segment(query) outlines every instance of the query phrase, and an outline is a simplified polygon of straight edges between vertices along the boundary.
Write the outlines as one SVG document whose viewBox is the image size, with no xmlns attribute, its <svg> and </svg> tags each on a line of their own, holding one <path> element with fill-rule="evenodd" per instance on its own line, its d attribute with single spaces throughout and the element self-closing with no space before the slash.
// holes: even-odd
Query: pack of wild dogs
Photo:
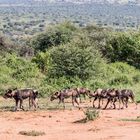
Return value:
<svg viewBox="0 0 140 140">
<path fill-rule="evenodd" d="M 107 108 L 109 103 L 110 103 L 110 108 L 116 109 L 116 102 L 120 103 L 118 109 L 123 109 L 125 106 L 127 109 L 128 105 L 128 101 L 130 100 L 134 103 L 135 103 L 137 109 L 137 104 L 135 101 L 135 96 L 132 90 L 128 89 L 124 89 L 120 90 L 116 89 L 102 89 L 98 88 L 97 90 L 93 91 L 90 90 L 86 88 L 67 88 L 69 89 L 64 89 L 51 94 L 50 101 L 52 101 L 58 99 L 59 101 L 58 105 L 62 103 L 63 103 L 63 107 L 65 110 L 65 99 L 67 98 L 71 98 L 72 104 L 74 107 L 76 103 L 80 110 L 80 105 L 82 102 L 82 96 L 83 96 L 85 100 L 86 96 L 90 98 L 90 102 L 91 101 L 93 97 L 93 105 L 92 103 L 93 108 L 104 109 L 106 109 Z M 31 88 L 27 88 L 25 89 L 8 89 L 4 95 L 2 96 L 6 99 L 9 98 L 13 98 L 15 101 L 15 106 L 14 110 L 17 111 L 18 107 L 23 110 L 24 110 L 23 104 L 23 100 L 28 98 L 29 100 L 29 110 L 32 106 L 33 107 L 36 109 L 38 108 L 38 98 L 39 92 L 36 90 Z M 95 101 L 98 100 L 98 106 L 95 106 Z M 105 105 L 103 105 L 104 101 L 105 99 L 106 101 Z"/>
</svg>

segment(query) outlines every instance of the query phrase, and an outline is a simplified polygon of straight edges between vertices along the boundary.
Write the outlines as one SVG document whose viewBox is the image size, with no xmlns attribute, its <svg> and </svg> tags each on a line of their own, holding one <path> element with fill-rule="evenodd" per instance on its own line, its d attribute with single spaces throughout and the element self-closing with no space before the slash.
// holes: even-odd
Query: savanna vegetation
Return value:
<svg viewBox="0 0 140 140">
<path fill-rule="evenodd" d="M 1 34 L 0 41 L 0 85 L 0 93 L 9 88 L 15 88 L 32 87 L 38 89 L 42 96 L 49 96 L 52 92 L 69 87 L 86 87 L 92 90 L 99 88 L 105 88 L 112 87 L 121 89 L 126 88 L 132 89 L 136 94 L 137 100 L 140 100 L 140 32 L 115 32 L 109 28 L 105 28 L 93 26 L 81 27 L 74 26 L 73 24 L 68 22 L 64 22 L 64 23 L 48 27 L 45 31 L 35 35 L 30 38 L 26 40 L 27 42 L 25 47 L 16 44 L 9 41 Z"/>
<path fill-rule="evenodd" d="M 131 29 L 136 30 L 139 28 L 140 22 L 140 10 L 139 5 L 132 4 L 128 5 L 110 4 L 106 4 L 106 2 L 103 4 L 99 3 L 101 2 L 95 3 L 90 3 L 78 4 L 66 2 L 61 2 L 61 0 L 57 3 L 50 3 L 40 0 L 37 3 L 37 0 L 2 0 L 0 2 L 0 33 L 2 33 L 9 37 L 14 41 L 19 44 L 25 45 L 26 40 L 36 34 L 45 30 L 46 26 L 57 24 L 68 20 L 70 21 L 77 26 L 84 27 L 87 25 L 91 25 L 92 24 L 97 25 L 101 27 L 114 27 L 112 28 L 118 31 L 125 31 Z"/>
</svg>

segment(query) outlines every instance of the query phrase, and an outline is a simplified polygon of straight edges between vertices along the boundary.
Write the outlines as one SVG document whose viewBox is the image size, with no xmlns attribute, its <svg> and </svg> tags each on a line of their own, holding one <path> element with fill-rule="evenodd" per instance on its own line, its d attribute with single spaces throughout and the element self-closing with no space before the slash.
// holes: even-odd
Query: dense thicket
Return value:
<svg viewBox="0 0 140 140">
<path fill-rule="evenodd" d="M 60 25 L 55 26 L 48 29 L 44 32 L 33 37 L 24 49 L 24 47 L 21 48 L 26 51 L 24 52 L 29 52 L 35 50 L 35 53 L 33 57 L 28 57 L 28 55 L 21 55 L 21 53 L 25 51 L 10 52 L 7 51 L 5 55 L 0 57 L 0 90 L 2 91 L 8 88 L 15 87 L 33 87 L 38 89 L 42 95 L 47 95 L 57 90 L 69 87 L 86 87 L 93 90 L 97 88 L 129 88 L 133 90 L 137 93 L 137 99 L 140 95 L 139 93 L 140 77 L 140 35 L 137 31 L 137 33 L 123 33 L 115 32 L 111 29 L 107 29 L 91 26 L 84 28 L 80 28 L 76 27 L 69 23 L 65 23 Z M 5 52 L 2 46 L 4 45 L 0 45 L 1 53 Z M 7 43 L 3 41 L 3 44 Z"/>
</svg>

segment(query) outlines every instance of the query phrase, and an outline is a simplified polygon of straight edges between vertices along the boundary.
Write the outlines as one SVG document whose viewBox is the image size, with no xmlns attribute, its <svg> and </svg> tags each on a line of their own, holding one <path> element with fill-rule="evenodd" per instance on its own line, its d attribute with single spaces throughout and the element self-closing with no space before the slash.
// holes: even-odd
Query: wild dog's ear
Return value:
<svg viewBox="0 0 140 140">
<path fill-rule="evenodd" d="M 60 95 L 60 92 L 56 92 L 55 94 L 56 96 Z"/>
<path fill-rule="evenodd" d="M 59 92 L 55 92 L 54 95 L 57 95 L 58 93 Z"/>
<path fill-rule="evenodd" d="M 8 89 L 7 92 L 8 93 L 12 93 L 12 89 Z"/>
<path fill-rule="evenodd" d="M 55 93 L 51 95 L 50 100 L 51 101 L 52 101 L 58 98 L 59 94 L 58 96 L 58 92 L 55 92 Z"/>
<path fill-rule="evenodd" d="M 92 91 L 88 90 L 86 91 L 89 93 Z"/>
</svg>

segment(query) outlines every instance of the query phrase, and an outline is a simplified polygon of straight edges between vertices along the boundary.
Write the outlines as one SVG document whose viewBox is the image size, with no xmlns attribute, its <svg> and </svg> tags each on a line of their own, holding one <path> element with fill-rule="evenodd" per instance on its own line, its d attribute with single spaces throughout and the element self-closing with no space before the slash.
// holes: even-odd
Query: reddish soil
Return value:
<svg viewBox="0 0 140 140">
<path fill-rule="evenodd" d="M 15 112 L 0 112 L 0 140 L 132 140 L 140 140 L 140 122 L 135 122 L 121 121 L 121 119 L 135 119 L 140 116 L 140 105 L 139 105 L 137 110 L 136 110 L 134 105 L 130 104 L 128 109 L 120 110 L 100 110 L 100 118 L 94 121 L 92 121 L 85 123 L 73 123 L 76 121 L 84 118 L 85 117 L 84 113 L 76 108 L 71 110 L 58 110 L 34 111 L 36 112 L 32 111 L 25 112 L 21 111 Z M 20 135 L 19 132 L 22 131 L 29 131 L 31 130 L 42 131 L 46 133 L 44 136 L 36 136 L 36 137 Z"/>
</svg>

